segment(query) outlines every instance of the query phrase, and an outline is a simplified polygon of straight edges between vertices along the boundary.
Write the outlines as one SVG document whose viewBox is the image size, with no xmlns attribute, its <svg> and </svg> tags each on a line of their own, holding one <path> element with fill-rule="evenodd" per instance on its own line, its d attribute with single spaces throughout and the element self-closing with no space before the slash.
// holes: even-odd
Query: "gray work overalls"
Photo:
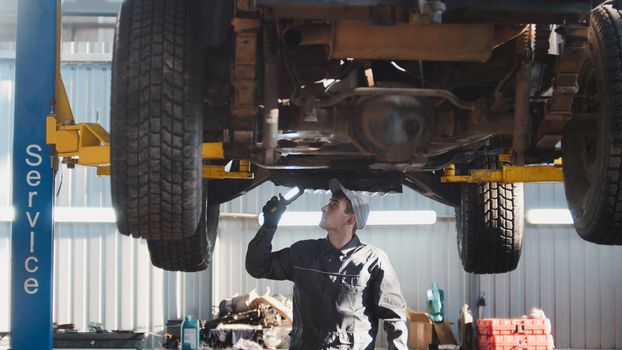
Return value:
<svg viewBox="0 0 622 350">
<path fill-rule="evenodd" d="M 399 282 L 386 254 L 380 249 L 361 242 L 356 235 L 340 250 L 335 249 L 327 238 L 321 239 L 300 241 L 289 247 L 273 253 L 271 242 L 276 230 L 262 227 L 254 238 L 249 244 L 246 259 L 246 269 L 253 277 L 280 280 L 289 280 L 294 282 L 293 310 L 294 320 L 291 334 L 291 349 L 374 349 L 379 319 L 383 319 L 388 342 L 389 349 L 407 349 L 407 328 L 405 314 L 406 305 L 400 290 Z"/>
</svg>

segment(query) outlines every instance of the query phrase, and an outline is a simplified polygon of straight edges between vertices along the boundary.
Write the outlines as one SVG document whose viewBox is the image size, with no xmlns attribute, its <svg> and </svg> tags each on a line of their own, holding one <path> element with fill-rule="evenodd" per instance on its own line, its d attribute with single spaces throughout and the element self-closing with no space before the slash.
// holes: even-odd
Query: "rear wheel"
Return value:
<svg viewBox="0 0 622 350">
<path fill-rule="evenodd" d="M 562 141 L 564 181 L 565 192 L 576 230 L 583 239 L 597 244 L 622 245 L 622 237 L 622 80 L 620 76 L 622 69 L 622 17 L 620 11 L 608 6 L 601 6 L 592 12 L 588 49 L 579 76 L 579 90 L 573 106 L 573 118 L 566 127 Z"/>
<path fill-rule="evenodd" d="M 117 214 L 117 225 L 121 233 L 154 240 L 177 239 L 196 235 L 201 217 L 202 165 L 201 151 L 203 127 L 203 53 L 201 37 L 201 13 L 198 0 L 126 0 L 121 7 L 116 34 L 112 70 L 111 127 L 111 166 L 112 202 Z"/>
<path fill-rule="evenodd" d="M 482 183 L 484 184 L 461 184 L 461 206 L 456 209 L 457 233 L 457 240 L 459 255 L 465 271 L 479 274 L 494 273 L 502 273 L 514 270 L 517 266 L 521 255 L 524 224 L 523 184 Z M 476 169 L 497 169 L 500 165 L 495 157 L 479 157 L 470 167 Z"/>
</svg>

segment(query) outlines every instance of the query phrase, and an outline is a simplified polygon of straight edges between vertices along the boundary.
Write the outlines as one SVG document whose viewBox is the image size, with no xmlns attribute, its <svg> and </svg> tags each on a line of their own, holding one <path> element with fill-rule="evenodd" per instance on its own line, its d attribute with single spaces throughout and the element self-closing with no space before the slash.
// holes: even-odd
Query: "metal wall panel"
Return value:
<svg viewBox="0 0 622 350">
<path fill-rule="evenodd" d="M 12 175 L 11 170 L 11 165 L 13 137 L 14 91 L 14 73 L 15 65 L 13 60 L 4 60 L 0 59 L 0 181 L 0 206 L 8 206 L 10 202 L 10 197 L 12 189 L 10 179 Z"/>
<path fill-rule="evenodd" d="M 10 228 L 10 223 L 1 222 L 0 225 L 0 275 L 4 279 L 4 283 L 0 283 L 0 331 L 7 331 L 10 327 L 10 314 L 11 310 L 10 295 L 10 285 L 11 267 L 10 262 L 11 255 Z"/>
<path fill-rule="evenodd" d="M 506 275 L 473 278 L 461 270 L 456 251 L 453 210 L 406 189 L 403 194 L 371 198 L 371 210 L 403 210 L 434 209 L 440 219 L 435 225 L 404 227 L 369 227 L 359 233 L 362 239 L 383 249 L 388 253 L 399 276 L 404 294 L 410 306 L 418 310 L 425 310 L 425 292 L 434 280 L 447 292 L 447 318 L 455 321 L 463 302 L 477 298 L 480 285 L 487 301 L 486 315 L 520 316 L 534 306 L 541 306 L 552 319 L 558 348 L 622 348 L 622 248 L 597 246 L 582 241 L 570 226 L 527 226 L 523 256 L 518 270 Z M 107 329 L 129 329 L 159 331 L 166 319 L 179 317 L 187 313 L 203 318 L 211 316 L 211 303 L 255 287 L 260 293 L 269 285 L 275 293 L 291 295 L 291 283 L 252 279 L 244 270 L 244 256 L 247 244 L 258 227 L 257 220 L 223 217 L 212 270 L 196 274 L 170 273 L 151 267 L 144 242 L 119 235 L 113 224 L 80 224 L 64 223 L 56 225 L 54 315 L 56 322 L 74 322 L 81 328 L 87 327 L 89 321 L 102 322 Z M 98 121 L 108 129 L 109 122 L 110 66 L 106 63 L 65 63 L 62 69 L 76 119 L 80 121 Z M 93 169 L 78 168 L 71 170 L 64 169 L 57 179 L 59 206 L 110 207 L 109 178 L 97 176 Z M 13 119 L 12 96 L 13 61 L 4 58 L 0 62 L 0 206 L 8 206 L 10 199 L 10 153 Z M 541 184 L 526 186 L 526 208 L 562 208 L 566 206 L 562 185 Z M 246 195 L 222 206 L 221 212 L 256 214 L 270 197 L 286 189 L 265 184 Z M 323 235 L 318 228 L 281 228 L 275 238 L 275 247 L 284 247 L 299 239 L 315 238 Z M 8 223 L 0 221 L 0 276 L 9 276 L 10 248 Z M 328 198 L 326 194 L 308 192 L 288 209 L 294 211 L 318 211 Z M 7 331 L 9 310 L 8 283 L 0 284 L 0 331 Z M 212 273 L 214 278 L 213 296 L 208 286 Z"/>
<path fill-rule="evenodd" d="M 11 201 L 11 193 L 12 189 L 11 184 L 12 171 L 11 169 L 12 159 L 14 94 L 14 60 L 8 60 L 0 59 L 0 207 L 6 207 L 10 205 Z M 4 222 L 0 222 L 0 274 L 5 280 L 10 280 L 11 272 L 10 266 L 11 248 L 11 244 L 9 239 L 10 233 L 10 224 Z M 8 330 L 10 321 L 10 285 L 7 283 L 0 283 L 0 331 L 4 331 Z"/>
<path fill-rule="evenodd" d="M 509 274 L 481 277 L 481 290 L 487 301 L 485 316 L 508 317 L 519 317 L 534 307 L 541 308 L 552 321 L 557 348 L 622 348 L 622 308 L 620 302 L 622 295 L 622 260 L 621 247 L 601 246 L 585 242 L 568 226 L 548 227 L 528 225 L 524 245 L 522 258 L 518 268 Z"/>
<path fill-rule="evenodd" d="M 55 250 L 55 320 L 60 323 L 67 323 L 71 322 L 83 327 L 90 322 L 101 322 L 106 329 L 131 329 L 146 330 L 161 329 L 166 319 L 180 317 L 187 312 L 196 316 L 209 317 L 211 313 L 206 303 L 192 295 L 199 290 L 207 272 L 192 274 L 166 272 L 151 266 L 145 241 L 119 235 L 114 224 L 79 224 L 65 223 L 56 225 Z M 185 283 L 193 293 L 187 293 L 177 287 Z"/>
</svg>

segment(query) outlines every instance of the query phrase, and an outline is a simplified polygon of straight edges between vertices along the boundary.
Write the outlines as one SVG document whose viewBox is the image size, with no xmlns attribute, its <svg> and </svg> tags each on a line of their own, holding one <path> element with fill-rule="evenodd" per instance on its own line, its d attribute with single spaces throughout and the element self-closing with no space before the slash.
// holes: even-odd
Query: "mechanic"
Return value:
<svg viewBox="0 0 622 350">
<path fill-rule="evenodd" d="M 364 228 L 369 214 L 369 205 L 363 196 L 347 189 L 335 178 L 330 181 L 331 199 L 321 210 L 322 216 L 319 226 L 328 232 L 326 238 L 300 241 L 287 248 L 272 253 L 272 242 L 281 215 L 285 210 L 284 200 L 274 197 L 263 206 L 264 223 L 249 244 L 246 259 L 246 269 L 252 277 L 293 281 L 293 324 L 290 349 L 374 349 L 379 319 L 383 319 L 389 349 L 407 349 L 407 327 L 405 315 L 406 304 L 400 289 L 400 284 L 385 252 L 359 240 L 355 230 Z"/>
</svg>

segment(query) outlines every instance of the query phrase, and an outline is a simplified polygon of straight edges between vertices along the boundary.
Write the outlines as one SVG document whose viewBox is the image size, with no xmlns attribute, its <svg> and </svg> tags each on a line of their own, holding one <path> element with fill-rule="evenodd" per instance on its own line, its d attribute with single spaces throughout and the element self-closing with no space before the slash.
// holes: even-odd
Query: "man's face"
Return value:
<svg viewBox="0 0 622 350">
<path fill-rule="evenodd" d="M 321 220 L 319 226 L 325 230 L 341 230 L 344 226 L 354 224 L 355 220 L 355 215 L 346 213 L 347 203 L 345 198 L 336 198 L 333 196 L 327 204 L 321 208 L 322 214 Z"/>
</svg>

